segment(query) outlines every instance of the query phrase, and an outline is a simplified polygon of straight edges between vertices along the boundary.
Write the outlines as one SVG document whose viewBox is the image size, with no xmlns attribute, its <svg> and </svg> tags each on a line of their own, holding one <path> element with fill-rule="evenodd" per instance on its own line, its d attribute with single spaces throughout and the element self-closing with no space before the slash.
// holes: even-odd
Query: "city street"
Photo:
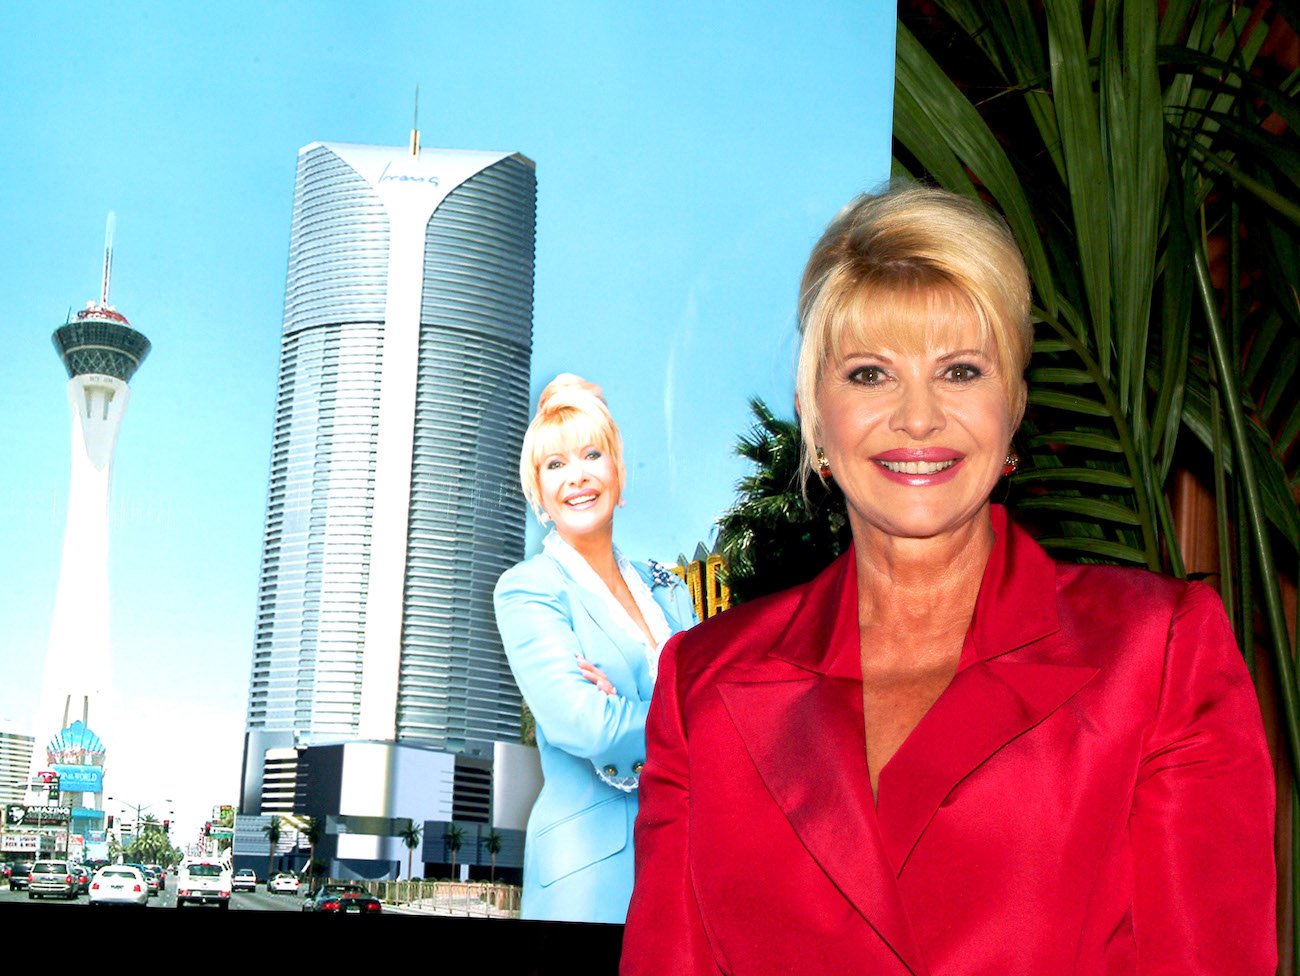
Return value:
<svg viewBox="0 0 1300 976">
<path fill-rule="evenodd" d="M 230 911 L 279 912 L 299 912 L 302 898 L 292 895 L 271 895 L 260 886 L 256 892 L 237 892 L 233 894 Z M 149 900 L 148 910 L 175 909 L 175 876 L 169 875 L 167 880 L 168 888 Z M 51 898 L 30 900 L 30 904 L 48 906 L 52 909 L 90 906 L 87 895 L 82 895 L 73 900 Z M 28 904 L 29 900 L 26 891 L 10 891 L 7 886 L 0 887 L 0 906 L 19 903 Z M 203 906 L 186 907 L 185 912 L 219 912 L 219 909 Z M 131 912 L 130 908 L 112 906 L 101 910 Z"/>
</svg>

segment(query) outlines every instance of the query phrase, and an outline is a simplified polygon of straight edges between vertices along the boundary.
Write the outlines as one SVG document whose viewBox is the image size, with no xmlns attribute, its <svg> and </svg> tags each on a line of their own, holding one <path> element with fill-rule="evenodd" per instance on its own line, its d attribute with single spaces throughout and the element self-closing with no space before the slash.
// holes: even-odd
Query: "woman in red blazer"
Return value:
<svg viewBox="0 0 1300 976">
<path fill-rule="evenodd" d="M 941 191 L 915 187 L 854 201 L 831 225 L 809 259 L 802 295 L 798 401 L 811 470 L 836 479 L 846 497 L 854 547 L 810 584 L 729 611 L 677 637 L 666 647 L 650 712 L 636 838 L 637 878 L 624 941 L 623 974 L 768 973 L 961 974 L 1271 974 L 1276 969 L 1272 770 L 1252 686 L 1214 591 L 1136 570 L 1056 564 L 989 499 L 997 480 L 1017 463 L 1009 444 L 1023 412 L 1031 335 L 1028 276 L 1008 230 L 977 204 Z"/>
</svg>

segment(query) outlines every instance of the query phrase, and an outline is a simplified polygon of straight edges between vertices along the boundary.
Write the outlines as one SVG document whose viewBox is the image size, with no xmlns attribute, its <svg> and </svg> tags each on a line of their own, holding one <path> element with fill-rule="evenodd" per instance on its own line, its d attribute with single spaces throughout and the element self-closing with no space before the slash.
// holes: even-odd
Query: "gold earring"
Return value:
<svg viewBox="0 0 1300 976">
<path fill-rule="evenodd" d="M 1010 451 L 1006 456 L 1002 472 L 1003 477 L 1008 477 L 1015 473 L 1019 466 L 1020 462 L 1020 458 L 1014 451 Z"/>
<path fill-rule="evenodd" d="M 824 451 L 820 446 L 815 449 L 815 457 L 819 475 L 824 479 L 831 476 L 831 470 L 829 461 Z"/>
</svg>

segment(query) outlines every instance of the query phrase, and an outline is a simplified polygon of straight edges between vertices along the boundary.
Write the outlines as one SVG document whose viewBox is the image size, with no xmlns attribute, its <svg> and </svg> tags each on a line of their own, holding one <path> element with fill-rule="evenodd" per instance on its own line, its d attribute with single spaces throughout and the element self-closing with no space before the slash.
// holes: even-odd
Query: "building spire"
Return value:
<svg viewBox="0 0 1300 976">
<path fill-rule="evenodd" d="M 106 226 L 100 302 L 101 306 L 108 306 L 110 290 L 112 265 L 113 241 L 115 226 L 115 212 L 111 211 L 107 215 Z"/>
<path fill-rule="evenodd" d="M 412 128 L 410 134 L 410 153 L 412 157 L 418 157 L 420 152 L 420 134 L 418 124 L 419 96 L 419 86 L 417 85 L 415 89 L 413 119 Z"/>
</svg>

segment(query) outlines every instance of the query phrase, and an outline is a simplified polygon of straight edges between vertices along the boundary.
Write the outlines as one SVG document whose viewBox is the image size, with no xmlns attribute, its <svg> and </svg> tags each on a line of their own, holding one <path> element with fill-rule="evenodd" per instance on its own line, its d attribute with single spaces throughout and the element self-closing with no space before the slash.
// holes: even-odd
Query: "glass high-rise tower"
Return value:
<svg viewBox="0 0 1300 976">
<path fill-rule="evenodd" d="M 528 417 L 536 198 L 535 164 L 517 153 L 417 149 L 314 143 L 300 150 L 294 199 L 279 380 L 245 742 L 245 810 L 267 748 L 355 739 L 410 741 L 454 752 L 470 739 L 518 741 L 520 698 L 499 642 L 490 595 L 497 576 L 523 556 L 524 503 L 517 484 L 517 462 Z"/>
</svg>

